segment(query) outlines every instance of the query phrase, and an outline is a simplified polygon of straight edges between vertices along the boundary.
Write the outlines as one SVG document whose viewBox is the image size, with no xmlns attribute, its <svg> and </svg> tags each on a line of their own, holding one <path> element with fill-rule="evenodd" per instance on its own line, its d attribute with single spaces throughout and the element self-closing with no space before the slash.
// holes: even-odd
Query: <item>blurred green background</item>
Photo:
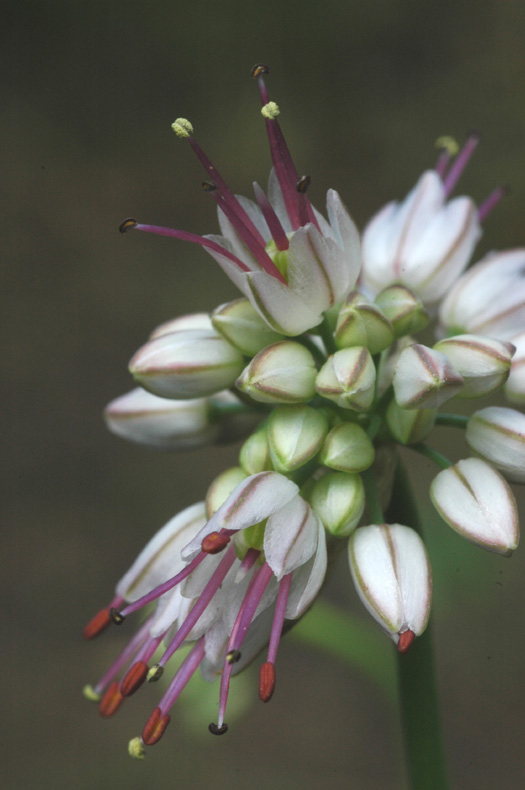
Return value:
<svg viewBox="0 0 525 790">
<path fill-rule="evenodd" d="M 365 677 L 290 638 L 280 647 L 278 691 L 269 707 L 256 704 L 256 677 L 238 680 L 237 699 L 253 698 L 253 708 L 233 721 L 227 738 L 211 738 L 192 694 L 180 703 L 165 739 L 138 765 L 126 755 L 127 740 L 138 733 L 157 696 L 149 687 L 113 720 L 102 721 L 80 694 L 84 682 L 95 682 L 127 635 L 118 631 L 86 645 L 79 636 L 86 620 L 110 598 L 113 585 L 148 537 L 179 509 L 199 499 L 216 473 L 235 459 L 235 449 L 194 451 L 180 458 L 130 446 L 106 433 L 100 415 L 107 401 L 131 388 L 126 362 L 155 326 L 181 312 L 209 309 L 235 296 L 234 289 L 207 255 L 193 246 L 139 234 L 118 235 L 117 225 L 127 215 L 200 233 L 215 232 L 214 204 L 200 191 L 201 171 L 187 147 L 175 138 L 169 124 L 180 114 L 192 119 L 198 139 L 237 191 L 248 195 L 253 179 L 265 184 L 269 162 L 256 87 L 248 75 L 253 62 L 270 64 L 270 96 L 280 103 L 282 125 L 300 171 L 312 174 L 311 198 L 321 209 L 327 187 L 339 189 L 359 226 L 388 199 L 403 196 L 435 158 L 434 141 L 442 133 L 463 137 L 474 126 L 485 136 L 460 187 L 481 201 L 495 184 L 510 182 L 513 192 L 489 219 L 478 251 L 524 245 L 525 172 L 524 15 L 522 1 L 323 0 L 151 2 L 11 0 L 2 23 L 2 220 L 4 241 L 4 377 L 7 381 L 3 431 L 2 608 L 3 679 L 2 786 L 8 788 L 229 788 L 398 788 L 404 785 L 398 718 L 391 705 Z M 446 743 L 452 788 L 515 788 L 523 785 L 525 684 L 523 673 L 525 564 L 523 549 L 509 562 L 467 545 L 428 514 L 428 541 L 435 572 L 434 624 Z M 343 608 L 361 613 L 343 557 L 326 593 Z M 426 513 L 431 463 L 410 457 Z M 465 453 L 452 430 L 444 430 L 442 447 L 458 457 Z"/>
</svg>

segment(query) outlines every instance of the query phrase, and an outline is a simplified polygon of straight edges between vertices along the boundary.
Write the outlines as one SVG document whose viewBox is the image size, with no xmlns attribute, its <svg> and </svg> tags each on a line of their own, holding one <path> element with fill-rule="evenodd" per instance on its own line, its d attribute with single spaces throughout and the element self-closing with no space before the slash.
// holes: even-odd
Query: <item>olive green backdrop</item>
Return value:
<svg viewBox="0 0 525 790">
<path fill-rule="evenodd" d="M 141 234 L 118 235 L 118 224 L 126 215 L 202 233 L 215 231 L 214 203 L 200 190 L 201 172 L 189 149 L 174 137 L 169 124 L 180 114 L 192 119 L 197 137 L 237 192 L 248 193 L 253 179 L 265 183 L 269 162 L 256 87 L 248 74 L 253 62 L 268 62 L 270 96 L 280 103 L 282 124 L 300 171 L 312 174 L 311 197 L 321 209 L 328 186 L 339 189 L 359 226 L 388 199 L 403 196 L 435 158 L 434 139 L 444 133 L 462 138 L 474 126 L 485 136 L 460 186 L 480 201 L 498 183 L 510 182 L 514 192 L 489 219 L 478 251 L 524 245 L 525 178 L 524 15 L 521 1 L 302 0 L 157 2 L 12 0 L 2 22 L 1 148 L 4 327 L 2 376 L 6 381 L 1 547 L 3 720 L 1 769 L 5 788 L 228 788 L 396 788 L 405 786 L 397 718 L 390 702 L 357 673 L 288 639 L 279 652 L 279 688 L 269 707 L 256 704 L 256 681 L 238 687 L 238 697 L 253 699 L 253 709 L 231 716 L 228 737 L 214 740 L 206 731 L 209 718 L 194 715 L 198 702 L 182 702 L 165 738 L 140 765 L 130 761 L 125 749 L 154 704 L 156 690 L 146 689 L 113 720 L 103 722 L 79 694 L 84 683 L 95 681 L 126 637 L 120 630 L 86 645 L 79 634 L 87 618 L 110 598 L 113 585 L 148 537 L 178 510 L 200 498 L 215 474 L 235 459 L 235 449 L 195 451 L 180 457 L 133 447 L 105 433 L 100 412 L 107 401 L 131 388 L 126 362 L 154 326 L 180 312 L 208 310 L 236 294 L 207 254 L 192 246 Z M 523 551 L 507 561 L 467 545 L 429 515 L 428 536 L 436 580 L 434 617 L 446 741 L 453 787 L 510 790 L 520 786 L 525 766 L 523 744 L 525 685 L 523 678 L 525 562 Z M 343 559 L 328 591 L 334 601 L 354 612 L 360 612 Z M 416 477 L 428 511 L 425 487 L 435 469 L 419 460 Z M 452 431 L 444 431 L 444 448 L 459 454 Z"/>
</svg>

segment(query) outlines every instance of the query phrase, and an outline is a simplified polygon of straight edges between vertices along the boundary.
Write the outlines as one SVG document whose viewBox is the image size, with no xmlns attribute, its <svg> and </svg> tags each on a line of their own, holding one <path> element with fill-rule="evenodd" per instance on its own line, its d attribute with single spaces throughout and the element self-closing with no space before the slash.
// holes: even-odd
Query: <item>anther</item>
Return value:
<svg viewBox="0 0 525 790">
<path fill-rule="evenodd" d="M 275 666 L 272 662 L 266 662 L 260 667 L 259 682 L 259 699 L 264 702 L 268 702 L 272 698 L 275 688 L 276 677 Z"/>
<path fill-rule="evenodd" d="M 230 537 L 215 531 L 206 536 L 202 541 L 201 546 L 203 552 L 209 554 L 217 554 L 224 550 L 230 541 Z"/>
<path fill-rule="evenodd" d="M 135 228 L 138 224 L 136 219 L 132 218 L 127 218 L 120 224 L 119 229 L 120 233 L 125 233 L 129 230 Z"/>
<path fill-rule="evenodd" d="M 120 692 L 125 697 L 130 696 L 137 691 L 144 682 L 149 672 L 149 666 L 143 661 L 136 661 L 130 668 L 122 680 L 120 686 Z"/>
<path fill-rule="evenodd" d="M 158 664 L 154 664 L 149 670 L 147 674 L 147 682 L 157 682 L 161 677 L 164 671 L 164 667 Z"/>
<path fill-rule="evenodd" d="M 226 655 L 226 659 L 227 663 L 232 664 L 236 663 L 240 660 L 241 656 L 241 652 L 238 650 L 233 650 L 229 651 Z"/>
<path fill-rule="evenodd" d="M 252 78 L 256 79 L 261 75 L 270 73 L 270 70 L 268 66 L 263 64 L 255 64 L 251 70 L 251 74 Z"/>
<path fill-rule="evenodd" d="M 459 145 L 455 139 L 450 136 L 446 135 L 438 138 L 435 142 L 435 146 L 437 149 L 446 151 L 450 156 L 455 156 L 459 151 Z"/>
<path fill-rule="evenodd" d="M 278 106 L 274 101 L 270 101 L 264 105 L 261 109 L 261 113 L 263 117 L 269 120 L 274 120 L 281 113 Z"/>
<path fill-rule="evenodd" d="M 108 627 L 111 621 L 109 610 L 106 608 L 99 611 L 88 623 L 83 630 L 83 635 L 85 639 L 91 639 L 97 636 Z"/>
<path fill-rule="evenodd" d="M 142 741 L 147 745 L 151 746 L 157 743 L 164 733 L 170 721 L 170 715 L 165 715 L 163 716 L 159 707 L 156 707 L 145 724 L 142 734 Z"/>
<path fill-rule="evenodd" d="M 297 192 L 301 194 L 305 194 L 308 190 L 310 186 L 311 182 L 311 177 L 307 175 L 300 177 L 296 184 L 296 188 Z"/>
<path fill-rule="evenodd" d="M 124 698 L 120 691 L 118 681 L 114 681 L 107 689 L 100 702 L 99 708 L 99 712 L 102 717 L 107 718 L 115 714 L 122 703 Z"/>
<path fill-rule="evenodd" d="M 116 608 L 111 608 L 109 612 L 110 617 L 112 622 L 117 625 L 121 625 L 124 622 L 125 618 Z"/>
<path fill-rule="evenodd" d="M 201 182 L 202 189 L 206 192 L 212 192 L 217 190 L 218 189 L 217 184 L 213 181 L 205 181 Z"/>
<path fill-rule="evenodd" d="M 398 652 L 403 654 L 407 652 L 415 638 L 415 633 L 409 629 L 399 634 L 399 640 L 397 646 Z"/>
<path fill-rule="evenodd" d="M 193 127 L 189 120 L 183 118 L 179 118 L 172 124 L 172 128 L 179 138 L 186 138 L 190 137 L 193 133 Z"/>
<path fill-rule="evenodd" d="M 228 725 L 224 722 L 220 727 L 216 724 L 212 722 L 213 723 L 210 723 L 208 728 L 211 733 L 215 735 L 221 735 L 226 733 L 228 729 Z"/>
<path fill-rule="evenodd" d="M 141 737 L 135 737 L 129 741 L 128 747 L 128 751 L 129 755 L 135 759 L 145 759 L 145 756 L 143 743 Z"/>
<path fill-rule="evenodd" d="M 100 702 L 101 698 L 101 694 L 96 691 L 91 684 L 86 684 L 83 688 L 82 692 L 85 699 L 91 702 L 96 702 L 96 703 Z"/>
</svg>

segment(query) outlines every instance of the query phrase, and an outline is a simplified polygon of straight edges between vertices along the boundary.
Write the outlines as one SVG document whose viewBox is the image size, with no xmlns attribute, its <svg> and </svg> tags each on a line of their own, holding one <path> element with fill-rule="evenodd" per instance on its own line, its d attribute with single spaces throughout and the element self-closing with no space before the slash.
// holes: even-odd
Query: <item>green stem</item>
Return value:
<svg viewBox="0 0 525 790">
<path fill-rule="evenodd" d="M 374 473 L 370 467 L 361 474 L 365 492 L 366 500 L 366 504 L 370 521 L 375 524 L 381 524 L 385 523 L 384 515 L 381 506 Z"/>
<path fill-rule="evenodd" d="M 449 413 L 438 413 L 436 417 L 436 425 L 460 428 L 465 429 L 469 420 L 468 416 Z"/>
<path fill-rule="evenodd" d="M 444 790 L 448 787 L 440 722 L 439 706 L 432 648 L 431 629 L 429 625 L 423 635 L 417 638 L 407 654 L 398 653 L 398 675 L 401 715 L 404 734 L 410 784 L 411 790 Z M 421 523 L 405 471 L 399 462 L 397 469 L 394 486 L 394 495 L 388 514 L 389 520 L 411 525 L 421 536 Z"/>
<path fill-rule="evenodd" d="M 418 444 L 414 445 L 410 445 L 409 448 L 415 451 L 431 460 L 443 470 L 448 468 L 452 465 L 451 461 L 438 451 L 431 447 L 425 444 Z"/>
<path fill-rule="evenodd" d="M 334 353 L 338 350 L 335 342 L 332 330 L 325 315 L 321 324 L 317 328 L 325 346 L 326 350 L 329 355 Z"/>
</svg>

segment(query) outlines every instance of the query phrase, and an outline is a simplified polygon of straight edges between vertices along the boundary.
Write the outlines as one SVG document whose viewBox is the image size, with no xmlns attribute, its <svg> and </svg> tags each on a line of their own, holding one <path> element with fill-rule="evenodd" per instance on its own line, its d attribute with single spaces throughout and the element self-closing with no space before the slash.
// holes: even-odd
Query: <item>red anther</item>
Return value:
<svg viewBox="0 0 525 790">
<path fill-rule="evenodd" d="M 219 533 L 220 532 L 215 531 L 206 536 L 203 540 L 201 545 L 202 551 L 208 554 L 217 554 L 224 550 L 230 541 L 230 537 Z"/>
<path fill-rule="evenodd" d="M 83 631 L 83 635 L 85 639 L 91 639 L 97 636 L 110 625 L 111 620 L 108 607 L 99 611 L 89 622 L 85 627 Z"/>
<path fill-rule="evenodd" d="M 397 647 L 398 651 L 403 654 L 407 652 L 415 638 L 415 633 L 409 629 L 399 635 L 399 639 Z"/>
<path fill-rule="evenodd" d="M 170 721 L 170 716 L 166 715 L 162 716 L 161 709 L 158 707 L 153 711 L 145 725 L 142 734 L 142 739 L 145 744 L 151 746 L 158 742 L 162 736 Z"/>
<path fill-rule="evenodd" d="M 120 684 L 120 692 L 125 697 L 130 696 L 137 691 L 146 679 L 149 669 L 148 665 L 143 661 L 138 661 L 133 664 L 127 672 Z"/>
<path fill-rule="evenodd" d="M 260 666 L 259 685 L 259 697 L 261 701 L 266 702 L 270 701 L 274 692 L 276 679 L 275 665 L 271 662 L 267 662 Z"/>
<path fill-rule="evenodd" d="M 122 703 L 124 699 L 123 695 L 121 694 L 118 681 L 114 681 L 107 689 L 102 698 L 99 705 L 99 712 L 102 717 L 107 718 L 115 714 Z"/>
</svg>

